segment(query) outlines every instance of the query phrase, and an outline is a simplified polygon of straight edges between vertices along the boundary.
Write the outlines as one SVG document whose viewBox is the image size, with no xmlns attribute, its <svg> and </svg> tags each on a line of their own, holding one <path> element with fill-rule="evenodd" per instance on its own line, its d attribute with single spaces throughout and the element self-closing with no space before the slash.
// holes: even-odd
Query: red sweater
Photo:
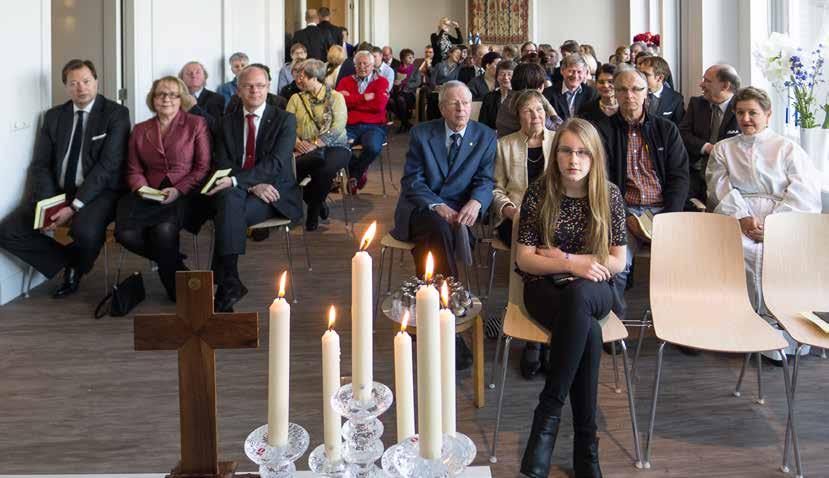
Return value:
<svg viewBox="0 0 829 478">
<path fill-rule="evenodd" d="M 359 93 L 357 82 L 352 74 L 341 79 L 335 90 L 343 93 L 348 111 L 347 125 L 364 124 L 383 124 L 387 123 L 386 114 L 386 106 L 389 98 L 388 89 L 388 81 L 380 75 L 375 75 L 375 79 L 370 83 L 363 94 Z M 374 98 L 370 101 L 365 99 L 365 94 L 374 93 Z"/>
</svg>

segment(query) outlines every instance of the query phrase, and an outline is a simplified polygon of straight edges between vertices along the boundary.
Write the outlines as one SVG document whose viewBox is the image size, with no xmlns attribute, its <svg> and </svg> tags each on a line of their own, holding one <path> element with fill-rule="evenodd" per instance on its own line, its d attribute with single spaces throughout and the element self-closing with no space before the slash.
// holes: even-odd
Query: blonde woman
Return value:
<svg viewBox="0 0 829 478">
<path fill-rule="evenodd" d="M 573 418 L 574 434 L 573 464 L 576 477 L 600 477 L 596 431 L 596 400 L 599 368 L 602 351 L 602 333 L 598 320 L 606 316 L 614 306 L 614 290 L 610 280 L 625 268 L 626 244 L 624 201 L 617 187 L 606 179 L 604 149 L 598 133 L 589 122 L 575 117 L 563 123 L 557 131 L 553 145 L 554 157 L 543 178 L 530 186 L 522 201 L 517 248 L 517 265 L 524 281 L 524 299 L 527 310 L 532 317 L 551 331 L 549 366 L 545 385 L 536 408 L 528 441 L 521 465 L 521 474 L 535 478 L 544 478 L 548 476 L 563 406 L 569 395 Z"/>
<path fill-rule="evenodd" d="M 450 49 L 455 45 L 463 44 L 463 37 L 458 22 L 450 20 L 450 17 L 442 17 L 438 22 L 436 33 L 432 33 L 430 37 L 430 42 L 434 52 L 432 63 L 434 65 L 443 61 L 446 59 Z M 451 28 L 455 28 L 456 36 L 451 36 L 449 32 Z"/>
<path fill-rule="evenodd" d="M 339 75 L 340 69 L 346 58 L 346 51 L 341 45 L 332 45 L 327 52 L 327 58 L 325 84 L 330 88 L 335 88 L 337 79 Z"/>
</svg>

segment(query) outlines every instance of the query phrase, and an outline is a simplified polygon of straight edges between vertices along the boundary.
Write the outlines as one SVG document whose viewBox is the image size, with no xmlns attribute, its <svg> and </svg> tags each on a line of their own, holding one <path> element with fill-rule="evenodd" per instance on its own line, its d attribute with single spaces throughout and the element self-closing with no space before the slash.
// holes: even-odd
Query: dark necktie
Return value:
<svg viewBox="0 0 829 478">
<path fill-rule="evenodd" d="M 721 108 L 717 104 L 712 104 L 712 108 L 711 121 L 710 128 L 709 143 L 714 144 L 718 141 L 719 133 L 720 128 L 723 114 Z"/>
<path fill-rule="evenodd" d="M 454 133 L 450 136 L 451 144 L 449 149 L 448 158 L 449 169 L 451 170 L 458 156 L 460 149 L 462 136 L 458 133 Z"/>
<path fill-rule="evenodd" d="M 255 161 L 255 152 L 256 130 L 254 119 L 256 115 L 252 114 L 246 115 L 247 125 L 247 136 L 245 148 L 245 156 L 242 168 L 246 170 L 254 167 Z"/>
<path fill-rule="evenodd" d="M 83 119 L 84 111 L 76 111 L 77 119 L 71 141 L 70 151 L 67 160 L 66 172 L 64 178 L 64 190 L 70 198 L 74 198 L 77 191 L 76 180 L 78 165 L 79 163 L 83 138 Z"/>
<path fill-rule="evenodd" d="M 660 98 L 649 92 L 648 96 L 649 100 L 649 104 L 648 111 L 650 114 L 655 115 L 657 112 L 659 107 L 660 99 Z"/>
</svg>

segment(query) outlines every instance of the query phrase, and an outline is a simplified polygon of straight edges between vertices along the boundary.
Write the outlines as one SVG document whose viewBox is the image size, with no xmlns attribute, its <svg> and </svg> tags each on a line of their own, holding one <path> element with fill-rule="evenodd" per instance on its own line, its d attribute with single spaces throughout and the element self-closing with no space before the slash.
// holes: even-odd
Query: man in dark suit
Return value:
<svg viewBox="0 0 829 478">
<path fill-rule="evenodd" d="M 384 46 L 381 51 L 383 64 L 384 63 L 390 66 L 394 72 L 397 72 L 401 64 L 399 60 L 394 57 L 393 51 L 390 46 Z"/>
<path fill-rule="evenodd" d="M 584 83 L 588 70 L 585 60 L 579 53 L 571 53 L 561 61 L 561 73 L 564 79 L 559 83 L 555 83 L 544 90 L 543 94 L 552 105 L 562 121 L 575 116 L 581 106 L 594 100 L 597 94 L 595 89 Z"/>
<path fill-rule="evenodd" d="M 327 7 L 321 7 L 318 12 L 319 16 L 319 21 L 318 28 L 327 39 L 326 53 L 330 47 L 330 46 L 335 45 L 343 46 L 343 32 L 341 27 L 334 25 L 330 22 L 331 10 Z"/>
<path fill-rule="evenodd" d="M 251 64 L 239 74 L 238 92 L 243 106 L 223 117 L 216 140 L 215 153 L 215 169 L 232 169 L 230 176 L 220 179 L 207 195 L 215 197 L 215 249 L 213 259 L 213 268 L 218 286 L 215 299 L 216 311 L 232 311 L 234 305 L 248 292 L 240 279 L 238 269 L 238 256 L 245 254 L 246 230 L 250 226 L 274 217 L 283 217 L 295 222 L 301 219 L 302 213 L 300 192 L 293 169 L 293 150 L 296 138 L 296 117 L 265 102 L 270 85 L 270 76 L 262 64 Z"/>
<path fill-rule="evenodd" d="M 308 9 L 305 15 L 306 27 L 294 33 L 292 41 L 292 44 L 300 43 L 305 46 L 309 58 L 313 58 L 325 62 L 327 61 L 327 49 L 329 45 L 327 37 L 320 29 L 317 24 L 319 20 L 318 14 L 316 9 Z"/>
<path fill-rule="evenodd" d="M 741 80 L 735 69 L 728 64 L 718 64 L 707 68 L 700 85 L 704 95 L 690 98 L 687 112 L 679 125 L 679 129 L 689 157 L 690 173 L 689 199 L 696 198 L 704 204 L 707 199 L 707 189 L 705 179 L 705 173 L 710 152 L 716 142 L 736 135 L 740 133 L 734 111 L 733 96 L 740 87 Z"/>
<path fill-rule="evenodd" d="M 649 113 L 672 121 L 675 125 L 679 125 L 685 113 L 684 100 L 681 94 L 665 86 L 665 80 L 670 74 L 669 64 L 663 58 L 656 56 L 648 56 L 637 62 L 637 69 L 645 75 L 648 83 L 648 95 L 647 108 Z"/>
<path fill-rule="evenodd" d="M 92 61 L 75 59 L 68 62 L 62 71 L 62 81 L 71 100 L 46 112 L 36 146 L 31 172 L 34 191 L 32 203 L 27 201 L 0 224 L 0 246 L 32 266 L 45 276 L 51 278 L 64 268 L 64 282 L 53 295 L 58 298 L 77 292 L 81 277 L 91 269 L 106 238 L 106 228 L 114 218 L 116 205 L 122 183 L 122 165 L 125 158 L 130 127 L 129 113 L 126 108 L 98 94 L 97 74 Z M 41 230 L 33 230 L 35 202 L 65 193 L 68 204 L 52 215 L 54 224 Z M 68 225 L 73 242 L 66 247 L 43 233 Z"/>
<path fill-rule="evenodd" d="M 208 76 L 207 72 L 202 64 L 197 61 L 192 61 L 185 64 L 179 72 L 179 77 L 186 85 L 190 94 L 194 96 L 196 100 L 196 105 L 188 112 L 201 116 L 205 118 L 211 131 L 215 133 L 217 122 L 223 114 L 225 105 L 223 97 L 217 93 L 210 90 L 205 87 Z"/>
<path fill-rule="evenodd" d="M 491 203 L 494 184 L 493 174 L 496 149 L 496 137 L 493 130 L 474 121 L 470 121 L 472 96 L 466 85 L 458 81 L 448 81 L 442 88 L 438 104 L 443 118 L 414 126 L 410 133 L 410 141 L 401 186 L 401 192 L 395 211 L 395 225 L 390 234 L 398 240 L 415 242 L 413 253 L 418 275 L 423 276 L 427 253 L 431 252 L 435 260 L 435 273 L 459 277 L 455 257 L 456 239 L 462 227 L 471 228 Z M 456 340 L 456 369 L 461 370 L 471 366 L 471 352 L 459 336 Z"/>
</svg>

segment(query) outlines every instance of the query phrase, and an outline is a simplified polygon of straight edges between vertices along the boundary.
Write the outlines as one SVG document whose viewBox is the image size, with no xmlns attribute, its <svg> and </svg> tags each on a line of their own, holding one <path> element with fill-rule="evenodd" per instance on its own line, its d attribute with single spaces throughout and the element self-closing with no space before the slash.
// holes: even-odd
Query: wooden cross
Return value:
<svg viewBox="0 0 829 478">
<path fill-rule="evenodd" d="M 178 350 L 181 443 L 181 463 L 172 471 L 172 476 L 204 477 L 232 476 L 236 464 L 218 463 L 217 416 L 215 370 L 215 349 L 258 348 L 258 313 L 213 313 L 213 276 L 211 271 L 193 271 L 176 273 L 176 314 L 137 315 L 134 319 L 134 346 L 136 351 L 159 350 Z"/>
</svg>

